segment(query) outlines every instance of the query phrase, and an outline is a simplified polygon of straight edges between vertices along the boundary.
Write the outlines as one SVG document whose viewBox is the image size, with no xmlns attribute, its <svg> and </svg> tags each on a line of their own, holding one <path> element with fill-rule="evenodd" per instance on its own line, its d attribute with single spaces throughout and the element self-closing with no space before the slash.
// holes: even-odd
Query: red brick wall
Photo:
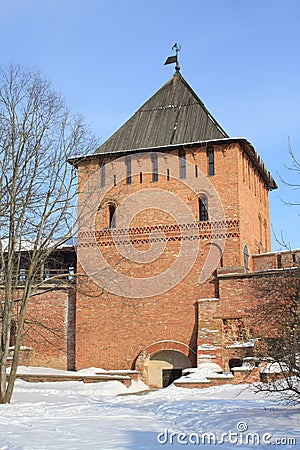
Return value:
<svg viewBox="0 0 300 450">
<path fill-rule="evenodd" d="M 191 348 L 191 360 L 196 363 L 194 356 L 197 352 L 199 361 L 208 355 L 228 370 L 228 359 L 253 355 L 253 348 L 228 348 L 234 341 L 247 338 L 241 324 L 249 325 L 249 318 L 246 313 L 255 302 L 255 291 L 262 278 L 243 273 L 243 246 L 248 243 L 250 253 L 269 249 L 269 223 L 267 193 L 260 178 L 243 154 L 238 144 L 215 146 L 215 175 L 208 177 L 206 147 L 186 150 L 187 176 L 195 177 L 195 167 L 204 172 L 219 194 L 225 213 L 228 227 L 225 247 L 217 278 L 213 275 L 200 285 L 199 278 L 211 243 L 210 230 L 204 223 L 199 225 L 200 249 L 196 260 L 190 272 L 175 286 L 158 295 L 144 298 L 129 298 L 107 292 L 87 277 L 78 263 L 78 271 L 81 275 L 78 280 L 75 305 L 74 293 L 64 289 L 57 289 L 33 298 L 28 305 L 28 323 L 23 344 L 33 348 L 30 358 L 30 364 L 72 369 L 94 366 L 110 369 L 126 369 L 134 367 L 136 359 L 144 349 L 159 341 L 172 341 Z M 159 174 L 159 182 L 153 183 L 151 173 L 143 173 L 141 184 L 139 174 L 133 177 L 131 186 L 124 180 L 107 194 L 104 203 L 96 215 L 95 225 L 98 245 L 109 264 L 119 272 L 134 278 L 150 278 L 163 272 L 176 261 L 182 245 L 178 231 L 172 227 L 176 222 L 171 212 L 161 211 L 161 206 L 167 210 L 169 205 L 157 205 L 135 216 L 130 225 L 134 248 L 141 252 L 150 248 L 149 238 L 150 228 L 159 225 L 168 238 L 162 256 L 146 265 L 124 259 L 113 246 L 110 231 L 106 229 L 109 223 L 107 203 L 113 200 L 118 205 L 122 203 L 126 196 L 144 189 L 156 188 L 172 192 L 192 209 L 196 223 L 199 218 L 198 194 L 179 181 Z M 261 254 L 250 260 L 250 269 L 261 270 L 278 267 L 278 256 Z M 79 185 L 81 190 L 89 177 L 99 169 L 101 163 L 93 158 L 79 165 Z M 93 248 L 88 238 L 86 242 L 79 233 L 79 247 L 83 249 L 86 259 L 93 262 Z M 296 256 L 283 254 L 281 258 L 282 264 L 299 263 L 299 251 Z M 267 237 L 260 226 L 259 211 L 261 223 L 267 223 Z M 169 176 L 178 176 L 178 165 Z M 229 271 L 238 273 L 226 276 Z"/>
<path fill-rule="evenodd" d="M 220 298 L 219 315 L 211 316 L 211 322 L 210 327 L 220 327 L 220 318 L 223 323 L 222 325 L 223 367 L 228 371 L 228 362 L 231 358 L 235 359 L 255 356 L 256 352 L 261 344 L 260 341 L 254 342 L 253 338 L 277 338 L 278 318 L 269 316 L 264 314 L 264 306 L 271 302 L 278 302 L 282 305 L 287 301 L 294 291 L 288 292 L 288 286 L 292 286 L 291 289 L 296 285 L 296 281 L 299 277 L 299 270 L 293 269 L 292 271 L 279 269 L 268 272 L 263 271 L 254 273 L 230 275 L 219 275 L 219 288 Z M 248 343 L 248 345 L 242 346 L 233 346 L 236 342 L 243 343 Z"/>
<path fill-rule="evenodd" d="M 289 251 L 258 255 L 253 255 L 253 269 L 256 271 L 285 268 L 299 267 L 300 263 L 300 250 L 293 250 Z"/>
<path fill-rule="evenodd" d="M 134 367 L 136 358 L 147 347 L 159 341 L 174 341 L 189 347 L 200 361 L 204 354 L 215 356 L 214 360 L 228 369 L 228 359 L 253 355 L 252 347 L 239 349 L 227 347 L 236 340 L 247 338 L 240 323 L 250 323 L 246 312 L 255 302 L 255 289 L 262 278 L 243 273 L 243 247 L 248 244 L 250 253 L 269 250 L 269 221 L 267 192 L 262 181 L 245 156 L 238 144 L 215 146 L 215 176 L 208 176 L 206 148 L 186 149 L 187 177 L 194 178 L 196 165 L 217 190 L 223 206 L 228 227 L 225 247 L 217 278 L 213 275 L 200 285 L 199 279 L 208 251 L 211 240 L 209 227 L 204 224 L 199 225 L 200 249 L 191 271 L 175 286 L 158 295 L 141 298 L 129 298 L 107 292 L 88 278 L 78 263 L 78 271 L 81 275 L 78 280 L 75 305 L 74 293 L 63 288 L 48 292 L 42 291 L 41 295 L 33 298 L 28 305 L 27 324 L 23 344 L 33 348 L 30 358 L 30 364 L 69 369 L 96 366 L 108 369 L 126 369 Z M 159 181 L 154 183 L 151 173 L 143 173 L 141 184 L 139 174 L 134 176 L 130 185 L 124 180 L 108 192 L 96 216 L 95 227 L 98 245 L 109 264 L 119 272 L 134 278 L 150 278 L 163 272 L 176 261 L 182 245 L 178 231 L 172 227 L 176 222 L 171 212 L 161 211 L 161 207 L 168 211 L 169 205 L 158 204 L 135 216 L 130 225 L 134 248 L 141 252 L 150 248 L 149 235 L 152 226 L 160 226 L 168 237 L 162 256 L 147 264 L 132 262 L 121 256 L 112 244 L 110 230 L 105 229 L 109 224 L 107 203 L 114 201 L 118 207 L 126 196 L 145 189 L 160 189 L 173 193 L 193 211 L 195 223 L 199 218 L 198 192 L 194 192 L 178 180 L 167 180 L 165 168 L 165 175 L 159 174 Z M 79 187 L 81 191 L 90 176 L 100 168 L 100 162 L 94 158 L 79 164 Z M 262 255 L 250 259 L 250 269 L 261 270 L 278 267 L 277 255 Z M 79 247 L 83 249 L 86 259 L 93 263 L 93 246 L 79 234 Z M 299 262 L 299 252 L 294 255 L 282 254 L 281 261 L 284 267 Z M 178 177 L 178 164 L 169 175 Z M 159 165 L 168 164 L 159 158 Z M 229 271 L 238 273 L 226 276 Z M 88 201 L 80 196 L 79 201 Z M 265 222 L 267 232 L 263 231 Z"/>
<path fill-rule="evenodd" d="M 45 292 L 48 287 L 44 290 L 40 289 L 40 295 L 31 298 L 28 304 L 22 346 L 29 347 L 33 350 L 26 353 L 26 357 L 23 363 L 27 365 L 42 366 L 51 367 L 61 369 L 74 369 L 74 344 L 75 346 L 74 333 L 75 295 L 73 290 L 61 288 L 54 289 L 53 291 Z M 22 364 L 22 354 L 21 352 L 20 364 Z"/>
<path fill-rule="evenodd" d="M 250 254 L 267 252 L 271 250 L 270 235 L 270 221 L 269 214 L 268 191 L 262 179 L 244 151 L 239 147 L 237 156 L 238 164 L 238 188 L 239 204 L 241 256 L 243 252 L 244 245 L 248 245 Z M 249 269 L 253 271 L 252 260 L 250 259 L 250 265 Z M 243 259 L 240 261 L 243 263 Z"/>
<path fill-rule="evenodd" d="M 92 364 L 107 368 L 128 368 L 134 365 L 135 359 L 144 348 L 159 340 L 175 340 L 188 345 L 197 350 L 198 333 L 197 300 L 201 298 L 212 298 L 219 294 L 213 278 L 199 285 L 198 279 L 205 260 L 210 240 L 206 237 L 201 239 L 201 250 L 191 272 L 175 287 L 159 295 L 147 298 L 131 299 L 104 292 L 90 281 L 81 278 L 77 295 L 76 336 L 76 368 L 86 367 Z M 206 175 L 217 191 L 221 200 L 227 220 L 235 220 L 235 229 L 227 238 L 223 255 L 223 266 L 243 266 L 243 245 L 248 242 L 250 252 L 255 250 L 254 242 L 260 240 L 257 211 L 263 209 L 266 220 L 268 220 L 268 205 L 262 206 L 258 193 L 259 185 L 262 181 L 257 177 L 255 190 L 249 188 L 243 178 L 241 150 L 238 144 L 215 146 L 215 176 L 208 176 L 206 146 L 195 149 L 186 149 L 187 171 L 187 178 L 195 178 L 195 166 Z M 181 182 L 171 178 L 179 176 L 179 167 L 172 166 L 169 181 L 165 175 L 159 174 L 159 182 L 153 182 L 151 173 L 143 173 L 141 184 L 137 163 L 133 156 L 132 165 L 132 172 L 137 174 L 128 186 L 125 179 L 107 194 L 97 215 L 96 222 L 99 232 L 109 224 L 107 203 L 112 202 L 120 206 L 126 196 L 144 189 L 156 188 L 172 192 L 192 209 L 195 219 L 199 221 L 198 196 Z M 161 258 L 146 265 L 123 260 L 110 243 L 109 231 L 100 238 L 101 250 L 111 265 L 123 273 L 135 277 L 151 277 L 162 272 L 176 260 L 180 247 L 180 241 L 169 241 Z M 175 222 L 171 215 L 152 207 L 145 212 L 137 215 L 130 224 L 137 238 L 143 231 L 143 227 L 158 225 L 170 225 Z M 94 159 L 79 164 L 79 177 L 81 190 L 89 176 L 99 169 L 100 162 Z M 136 241 L 134 247 L 142 252 L 149 247 L 149 243 Z M 167 159 L 159 156 L 159 166 L 166 175 Z M 88 258 L 90 250 L 87 245 L 84 249 Z M 125 176 L 125 163 L 123 163 L 122 176 Z M 157 208 L 164 207 L 168 210 L 168 205 L 157 205 Z M 247 224 L 241 224 L 241 217 Z M 236 303 L 233 310 L 236 315 Z M 249 233 L 249 226 L 254 229 Z M 200 313 L 205 315 L 204 308 Z M 256 176 L 253 170 L 252 178 Z"/>
<path fill-rule="evenodd" d="M 199 290 L 195 274 L 187 275 L 185 282 L 158 296 L 139 299 L 121 297 L 111 294 L 104 293 L 97 296 L 90 297 L 82 293 L 86 291 L 91 292 L 98 289 L 89 280 L 81 281 L 80 288 L 81 294 L 77 296 L 76 347 L 76 369 L 86 367 L 91 364 L 108 369 L 126 369 L 131 368 L 138 354 L 146 347 L 155 342 L 163 340 L 173 340 L 184 343 L 196 350 L 197 330 L 197 321 L 195 300 Z M 214 285 L 206 284 L 202 289 L 203 296 L 214 296 Z"/>
<path fill-rule="evenodd" d="M 197 347 L 198 364 L 206 360 L 210 360 L 222 366 L 223 355 L 222 346 L 223 342 L 222 335 L 222 322 L 220 312 L 221 303 L 220 303 L 219 299 L 201 299 L 198 303 L 198 316 L 199 320 L 198 325 L 198 349 Z"/>
</svg>

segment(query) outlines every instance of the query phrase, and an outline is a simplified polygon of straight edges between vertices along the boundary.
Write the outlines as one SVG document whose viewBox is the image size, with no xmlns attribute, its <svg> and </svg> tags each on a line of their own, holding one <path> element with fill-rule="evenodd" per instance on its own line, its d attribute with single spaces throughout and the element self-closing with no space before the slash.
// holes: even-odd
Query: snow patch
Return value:
<svg viewBox="0 0 300 450">
<path fill-rule="evenodd" d="M 217 364 L 212 362 L 205 362 L 198 364 L 200 365 L 196 368 L 183 369 L 183 376 L 175 381 L 177 382 L 192 383 L 194 382 L 199 383 L 203 383 L 210 382 L 210 379 L 224 379 L 233 378 L 232 374 L 222 372 L 222 368 Z"/>
<path fill-rule="evenodd" d="M 35 375 L 60 375 L 72 377 L 76 378 L 80 375 L 95 375 L 98 373 L 109 373 L 105 369 L 92 367 L 84 369 L 77 371 L 70 371 L 51 368 L 44 367 L 26 366 L 18 366 L 17 373 L 19 375 L 28 375 L 26 374 Z M 7 368 L 7 373 L 10 373 L 10 367 Z"/>
<path fill-rule="evenodd" d="M 234 343 L 230 345 L 227 345 L 226 348 L 239 348 L 250 347 L 254 347 L 255 343 L 258 340 L 256 339 L 251 339 L 245 342 L 241 342 L 237 341 Z"/>
<path fill-rule="evenodd" d="M 29 383 L 17 379 L 12 403 L 8 405 L 0 405 L 0 448 L 6 449 L 33 450 L 97 450 L 101 449 L 120 450 L 158 450 L 164 448 L 177 449 L 185 447 L 181 445 L 159 445 L 156 437 L 167 429 L 179 433 L 215 433 L 219 436 L 230 431 L 237 432 L 237 426 L 241 421 L 245 422 L 249 433 L 270 434 L 275 438 L 300 437 L 300 406 L 284 406 L 276 403 L 277 396 L 271 397 L 266 393 L 260 392 L 256 394 L 248 385 L 233 385 L 229 384 L 201 389 L 183 389 L 172 385 L 167 388 L 149 392 L 145 395 L 134 395 L 132 389 L 145 387 L 141 382 L 133 382 L 133 387 L 128 389 L 118 381 L 92 384 L 84 384 L 76 381 L 47 383 Z M 220 446 L 211 446 L 227 450 L 233 449 L 232 443 L 226 441 Z M 117 396 L 121 392 L 133 395 Z M 261 448 L 273 447 L 274 445 L 262 445 Z M 197 448 L 193 444 L 185 448 Z M 294 445 L 283 448 L 299 448 Z"/>
<path fill-rule="evenodd" d="M 198 345 L 198 350 L 200 350 L 207 351 L 220 349 L 221 347 L 216 346 L 208 344 L 203 344 L 199 346 Z"/>
<path fill-rule="evenodd" d="M 289 368 L 288 367 L 285 363 L 281 362 L 269 362 L 271 363 L 267 363 L 264 367 L 261 368 L 260 373 L 276 373 L 278 374 L 284 372 L 289 372 Z"/>
</svg>

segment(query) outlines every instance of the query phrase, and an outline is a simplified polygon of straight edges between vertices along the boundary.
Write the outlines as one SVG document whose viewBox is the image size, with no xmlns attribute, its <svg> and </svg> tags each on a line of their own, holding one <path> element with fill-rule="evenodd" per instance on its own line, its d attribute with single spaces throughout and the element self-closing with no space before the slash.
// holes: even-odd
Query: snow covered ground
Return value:
<svg viewBox="0 0 300 450">
<path fill-rule="evenodd" d="M 28 383 L 17 379 L 12 403 L 8 405 L 0 405 L 0 450 L 41 450 L 45 449 L 66 450 L 116 450 L 141 449 L 145 450 L 195 448 L 246 449 L 250 448 L 263 449 L 277 448 L 300 449 L 300 406 L 285 406 L 261 394 L 255 394 L 246 385 L 240 386 L 227 385 L 205 389 L 184 389 L 173 386 L 144 394 L 133 394 L 134 390 L 144 389 L 144 384 L 134 383 L 130 390 L 117 381 L 92 384 L 84 384 L 78 381 L 47 383 Z M 128 393 L 132 395 L 116 395 Z"/>
</svg>

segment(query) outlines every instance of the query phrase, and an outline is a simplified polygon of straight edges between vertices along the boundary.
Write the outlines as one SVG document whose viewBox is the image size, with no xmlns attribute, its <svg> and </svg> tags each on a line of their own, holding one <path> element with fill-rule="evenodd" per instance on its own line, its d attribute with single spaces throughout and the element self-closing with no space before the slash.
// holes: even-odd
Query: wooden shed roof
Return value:
<svg viewBox="0 0 300 450">
<path fill-rule="evenodd" d="M 228 138 L 227 134 L 209 112 L 203 103 L 189 85 L 178 70 L 164 86 L 163 86 L 135 112 L 135 114 L 127 121 L 109 138 L 95 151 L 95 154 L 100 154 L 126 152 L 164 147 L 172 145 L 181 145 L 186 143 L 202 141 L 213 139 Z"/>
</svg>

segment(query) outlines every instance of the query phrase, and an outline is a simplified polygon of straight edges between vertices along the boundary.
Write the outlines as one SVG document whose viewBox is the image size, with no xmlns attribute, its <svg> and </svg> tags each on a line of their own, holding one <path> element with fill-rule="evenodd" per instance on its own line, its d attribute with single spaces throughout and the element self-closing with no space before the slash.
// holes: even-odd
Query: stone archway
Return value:
<svg viewBox="0 0 300 450">
<path fill-rule="evenodd" d="M 195 353 L 188 345 L 175 341 L 161 341 L 150 345 L 139 354 L 136 362 L 135 367 L 141 374 L 143 381 L 151 387 L 164 387 L 171 383 L 175 379 L 181 376 L 182 369 L 192 367 L 191 354 L 195 357 Z"/>
<path fill-rule="evenodd" d="M 166 387 L 170 384 L 176 379 L 180 378 L 182 374 L 183 369 L 191 367 L 191 362 L 187 356 L 182 353 L 178 351 L 170 350 L 163 350 L 155 354 L 150 357 L 148 363 L 148 381 L 149 385 L 159 387 Z"/>
</svg>

